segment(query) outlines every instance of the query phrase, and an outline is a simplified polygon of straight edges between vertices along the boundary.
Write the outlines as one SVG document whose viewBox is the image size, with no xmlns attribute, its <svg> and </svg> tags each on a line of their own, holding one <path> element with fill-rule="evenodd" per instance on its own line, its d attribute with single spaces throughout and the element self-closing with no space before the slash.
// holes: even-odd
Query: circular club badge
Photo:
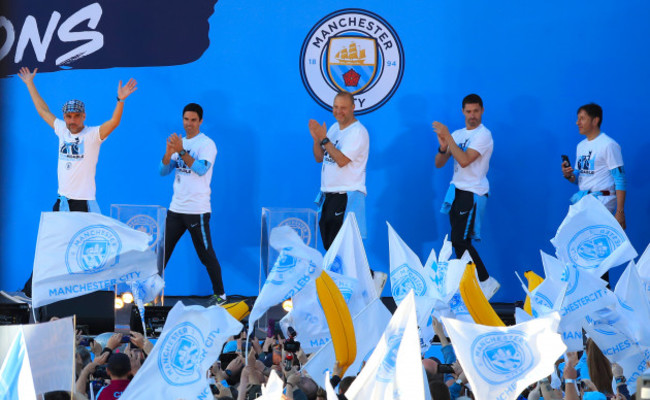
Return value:
<svg viewBox="0 0 650 400">
<path fill-rule="evenodd" d="M 120 252 L 122 246 L 120 238 L 114 230 L 104 225 L 93 225 L 82 229 L 75 234 L 70 241 L 65 256 L 65 261 L 68 272 L 72 274 L 79 273 L 94 273 L 99 272 L 109 267 L 108 263 L 114 260 Z"/>
<path fill-rule="evenodd" d="M 571 261 L 578 267 L 586 269 L 591 269 L 595 268 L 617 248 L 621 246 L 625 239 L 623 235 L 616 230 L 606 225 L 595 225 L 583 229 L 574 235 L 570 241 L 568 247 L 568 254 Z"/>
<path fill-rule="evenodd" d="M 355 101 L 355 114 L 360 115 L 374 111 L 386 103 L 396 91 L 401 81 L 404 70 L 404 51 L 401 42 L 394 29 L 380 16 L 363 9 L 344 9 L 329 14 L 322 19 L 311 29 L 303 43 L 300 55 L 300 69 L 302 81 L 312 98 L 325 109 L 331 111 L 334 98 L 337 93 L 344 91 L 351 93 Z"/>
<path fill-rule="evenodd" d="M 295 217 L 291 217 L 282 221 L 278 226 L 288 226 L 294 229 L 298 234 L 305 244 L 309 245 L 311 241 L 312 235 L 311 231 L 307 223 L 300 219 Z"/>
<path fill-rule="evenodd" d="M 473 366 L 485 381 L 494 385 L 501 384 L 510 380 L 518 378 L 530 370 L 533 366 L 533 354 L 529 344 L 527 343 L 528 337 L 525 333 L 517 331 L 513 331 L 506 334 L 498 333 L 488 333 L 478 336 L 471 345 L 471 352 Z"/>
<path fill-rule="evenodd" d="M 152 237 L 149 243 L 149 248 L 151 248 L 158 242 L 159 236 L 158 234 L 159 230 L 158 224 L 156 220 L 150 216 L 143 214 L 139 214 L 130 218 L 125 224 L 134 229 L 145 233 Z"/>
<path fill-rule="evenodd" d="M 392 294 L 396 301 L 400 301 L 405 298 L 408 293 L 413 289 L 415 296 L 422 296 L 426 293 L 427 287 L 425 279 L 417 272 L 409 268 L 407 264 L 404 264 L 391 273 L 391 280 Z"/>
<path fill-rule="evenodd" d="M 162 342 L 158 360 L 158 366 L 162 376 L 170 385 L 177 386 L 184 386 L 198 381 L 201 377 L 201 366 L 203 359 L 204 346 L 203 337 L 200 330 L 195 326 L 188 322 L 184 322 L 173 328 L 164 338 Z"/>
</svg>

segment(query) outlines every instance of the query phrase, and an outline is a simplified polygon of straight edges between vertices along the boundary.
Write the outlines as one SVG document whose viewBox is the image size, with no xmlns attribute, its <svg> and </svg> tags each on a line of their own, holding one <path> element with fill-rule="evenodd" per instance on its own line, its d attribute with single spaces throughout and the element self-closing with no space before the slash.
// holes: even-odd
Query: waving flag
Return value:
<svg viewBox="0 0 650 400">
<path fill-rule="evenodd" d="M 552 314 L 510 327 L 492 327 L 443 318 L 443 322 L 454 345 L 454 349 L 477 400 L 514 400 L 530 384 L 550 375 L 554 370 L 554 364 L 558 357 L 567 350 L 557 331 L 560 317 L 556 312 Z"/>
<path fill-rule="evenodd" d="M 304 289 L 297 293 L 293 298 L 293 307 L 291 311 L 280 320 L 280 327 L 287 338 L 288 327 L 291 326 L 299 333 L 302 348 L 307 353 L 312 353 L 316 351 L 326 344 L 331 340 L 331 336 L 328 323 L 317 293 L 315 282 L 309 282 Z M 356 279 L 332 272 L 327 270 L 327 273 L 337 285 L 347 303 L 349 303 L 358 283 Z"/>
<path fill-rule="evenodd" d="M 650 321 L 650 303 L 647 298 L 644 284 L 633 261 L 631 261 L 626 269 L 619 279 L 614 292 L 618 299 L 616 309 L 626 322 L 626 325 L 632 332 L 633 337 L 643 346 L 650 347 L 650 329 L 648 329 L 648 321 Z"/>
<path fill-rule="evenodd" d="M 155 399 L 195 399 L 201 396 L 212 398 L 206 373 L 221 352 L 223 345 L 229 337 L 238 334 L 244 327 L 224 309 L 218 306 L 206 308 L 199 306 L 184 306 L 182 302 L 178 302 L 169 313 L 162 332 L 151 353 L 119 399 L 123 400 L 148 398 Z"/>
<path fill-rule="evenodd" d="M 270 245 L 280 253 L 265 282 L 249 316 L 249 329 L 248 334 L 250 335 L 254 328 L 254 323 L 270 308 L 296 295 L 319 276 L 322 270 L 321 266 L 323 261 L 322 256 L 318 251 L 307 246 L 293 229 L 287 226 L 281 226 L 271 230 Z"/>
<path fill-rule="evenodd" d="M 424 386 L 415 308 L 415 298 L 412 290 L 403 300 L 394 314 L 369 360 L 354 381 L 346 393 L 346 397 L 351 400 L 371 399 L 376 400 L 400 398 L 415 400 L 424 400 Z"/>
<path fill-rule="evenodd" d="M 621 318 L 615 311 L 609 318 L 603 318 L 598 320 L 594 320 L 590 316 L 586 319 L 590 322 L 584 325 L 584 328 L 589 337 L 594 341 L 605 356 L 612 362 L 619 362 L 628 357 L 634 354 L 640 353 L 641 349 L 633 338 L 625 328 L 626 320 Z"/>
<path fill-rule="evenodd" d="M 351 298 L 347 301 L 351 314 L 355 315 L 368 305 L 372 301 L 378 297 L 374 285 L 360 232 L 357 223 L 356 217 L 354 213 L 348 213 L 342 226 L 332 244 L 323 259 L 323 269 L 334 272 L 347 277 L 355 279 L 357 282 L 355 290 L 351 294 Z"/>
<path fill-rule="evenodd" d="M 136 279 L 143 279 L 157 273 L 157 255 L 149 248 L 150 236 L 145 233 L 137 231 L 114 219 L 96 213 L 74 212 L 43 212 L 41 217 L 34 261 L 33 291 L 33 306 L 38 307 L 62 300 L 79 296 L 100 290 L 112 290 L 116 284 L 129 282 Z"/>
<path fill-rule="evenodd" d="M 432 270 L 423 268 L 421 262 L 417 256 L 398 235 L 389 223 L 387 223 L 389 234 L 390 272 L 391 293 L 398 307 L 412 289 L 414 293 L 416 308 L 416 312 L 419 326 L 425 326 L 430 316 L 437 299 L 437 290 L 433 290 L 433 284 L 434 278 Z"/>
<path fill-rule="evenodd" d="M 391 314 L 380 299 L 376 298 L 365 309 L 353 317 L 353 322 L 356 340 L 357 356 L 354 362 L 346 371 L 345 376 L 354 376 L 358 374 L 361 369 L 362 363 L 367 360 L 370 355 L 379 341 L 391 318 Z M 336 361 L 334 349 L 331 341 L 326 344 L 317 352 L 312 355 L 304 368 L 315 381 L 323 388 L 325 383 L 323 377 L 326 371 L 331 371 Z"/>
<path fill-rule="evenodd" d="M 636 257 L 637 253 L 629 241 L 623 229 L 613 216 L 599 200 L 592 196 L 585 196 L 577 203 L 571 206 L 567 215 L 557 231 L 556 235 L 551 241 L 555 247 L 557 256 L 563 263 L 572 265 L 582 272 L 590 273 L 600 277 L 611 268 L 622 264 Z"/>
<path fill-rule="evenodd" d="M 7 355 L 0 369 L 0 398 L 8 400 L 36 400 L 36 396 L 30 363 L 22 330 L 20 328 L 15 337 Z"/>
</svg>

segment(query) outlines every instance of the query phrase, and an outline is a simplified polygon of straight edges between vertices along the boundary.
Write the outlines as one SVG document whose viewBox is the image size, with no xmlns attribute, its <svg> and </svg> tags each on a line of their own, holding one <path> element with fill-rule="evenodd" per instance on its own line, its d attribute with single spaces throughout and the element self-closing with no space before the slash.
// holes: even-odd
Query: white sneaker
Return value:
<svg viewBox="0 0 650 400">
<path fill-rule="evenodd" d="M 487 300 L 490 300 L 494 295 L 500 289 L 500 285 L 498 281 L 492 277 L 490 277 L 486 280 L 481 282 L 479 282 L 479 287 L 480 286 Z"/>
<path fill-rule="evenodd" d="M 20 292 L 10 292 L 0 291 L 0 294 L 6 298 L 16 303 L 26 303 L 31 305 L 32 301 L 32 299 L 26 296 L 25 293 L 18 291 Z"/>
</svg>

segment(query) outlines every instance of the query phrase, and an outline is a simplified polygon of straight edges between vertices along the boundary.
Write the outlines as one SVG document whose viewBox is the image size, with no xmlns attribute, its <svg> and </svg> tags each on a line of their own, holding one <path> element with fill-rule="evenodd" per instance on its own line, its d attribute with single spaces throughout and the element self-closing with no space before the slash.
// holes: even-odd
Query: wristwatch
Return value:
<svg viewBox="0 0 650 400">
<path fill-rule="evenodd" d="M 185 155 L 186 153 L 187 155 L 187 151 L 184 149 L 177 153 L 179 154 L 178 155 L 181 157 Z"/>
<path fill-rule="evenodd" d="M 324 146 L 331 141 L 330 140 L 330 139 L 326 137 L 320 142 L 320 146 Z"/>
</svg>

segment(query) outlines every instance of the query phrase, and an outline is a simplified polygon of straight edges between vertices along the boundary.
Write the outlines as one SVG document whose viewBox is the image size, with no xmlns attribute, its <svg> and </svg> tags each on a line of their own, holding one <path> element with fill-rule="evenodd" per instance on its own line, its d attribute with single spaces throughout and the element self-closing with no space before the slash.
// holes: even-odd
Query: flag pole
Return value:
<svg viewBox="0 0 650 400">
<path fill-rule="evenodd" d="M 71 390 L 71 400 L 74 400 L 75 387 L 75 383 L 76 351 L 76 314 L 73 314 L 72 318 L 73 326 L 72 325 L 73 329 L 72 328 L 73 334 L 73 347 L 72 368 L 72 372 L 71 377 L 72 375 Z"/>
</svg>

